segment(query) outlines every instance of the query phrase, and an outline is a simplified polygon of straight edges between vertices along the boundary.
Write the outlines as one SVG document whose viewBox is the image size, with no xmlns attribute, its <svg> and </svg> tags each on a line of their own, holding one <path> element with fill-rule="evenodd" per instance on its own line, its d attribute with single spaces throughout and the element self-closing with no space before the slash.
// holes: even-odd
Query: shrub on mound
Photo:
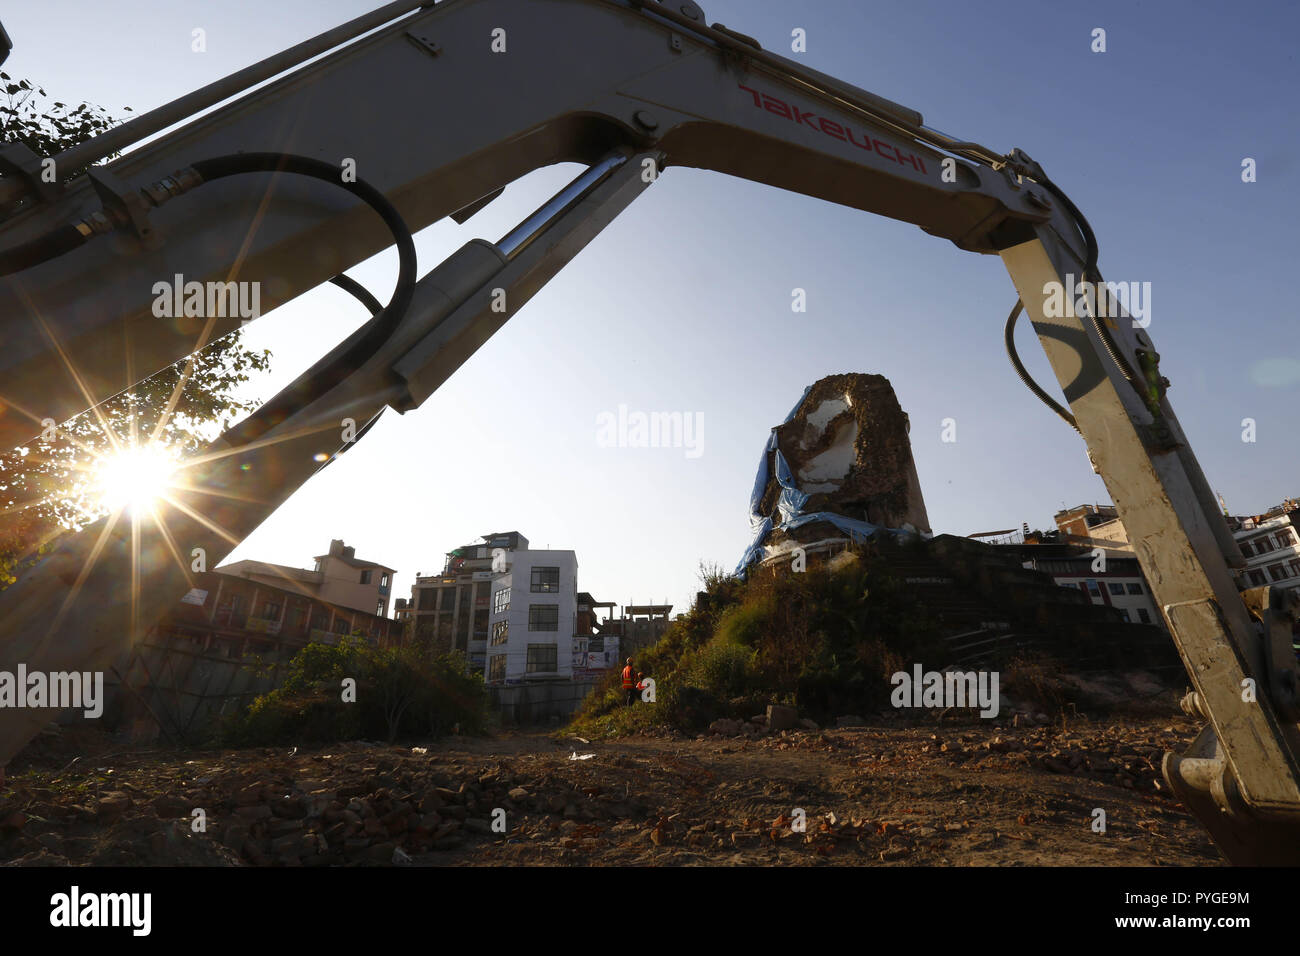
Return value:
<svg viewBox="0 0 1300 956">
<path fill-rule="evenodd" d="M 697 732 L 718 716 L 748 718 L 770 703 L 787 703 L 818 719 L 889 706 L 890 676 L 908 661 L 941 662 L 946 654 L 933 619 L 881 560 L 875 544 L 867 543 L 836 567 L 817 566 L 796 574 L 756 568 L 747 582 L 716 573 L 708 578 L 692 609 L 674 621 L 656 645 L 635 655 L 634 668 L 655 678 L 658 702 L 626 708 L 617 673 L 611 674 L 586 701 L 572 730 L 604 736 L 654 727 Z"/>
</svg>

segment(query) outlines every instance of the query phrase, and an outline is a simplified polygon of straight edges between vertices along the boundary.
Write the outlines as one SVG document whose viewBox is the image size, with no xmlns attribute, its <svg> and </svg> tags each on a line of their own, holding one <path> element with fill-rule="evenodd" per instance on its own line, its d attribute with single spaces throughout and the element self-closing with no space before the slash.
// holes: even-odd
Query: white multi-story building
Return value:
<svg viewBox="0 0 1300 956">
<path fill-rule="evenodd" d="M 1161 624 L 1161 619 L 1127 540 L 1127 534 L 1111 505 L 1084 505 L 1060 512 L 1055 516 L 1061 540 L 1059 554 L 1035 539 L 1036 549 L 1026 551 L 1026 566 L 1051 573 L 1060 585 L 1082 589 L 1094 603 L 1115 606 L 1133 622 Z M 1270 585 L 1292 590 L 1300 597 L 1300 501 L 1289 499 L 1263 514 L 1251 516 L 1224 516 L 1248 564 L 1236 573 L 1241 588 Z M 1098 550 L 1105 552 L 1107 572 L 1100 572 L 1093 567 Z M 985 538 L 1014 532 L 996 532 L 975 537 Z"/>
<path fill-rule="evenodd" d="M 485 680 L 489 683 L 513 683 L 527 680 L 568 679 L 572 677 L 577 619 L 577 557 L 573 550 L 514 550 L 496 554 L 497 568 L 493 573 L 489 631 L 486 650 Z"/>
<path fill-rule="evenodd" d="M 1294 501 L 1289 501 L 1263 515 L 1230 519 L 1230 526 L 1248 565 L 1238 574 L 1246 588 L 1270 585 L 1291 589 L 1300 593 L 1300 537 L 1297 533 L 1297 525 L 1300 521 L 1300 506 Z"/>
<path fill-rule="evenodd" d="M 1088 548 L 1084 545 L 1021 545 L 1024 567 L 1050 574 L 1058 585 L 1082 591 L 1094 604 L 1115 607 L 1131 623 L 1148 624 L 1163 628 L 1164 624 L 1136 558 L 1131 551 L 1105 548 Z"/>
<path fill-rule="evenodd" d="M 492 583 L 499 573 L 493 567 L 506 568 L 498 555 L 529 547 L 527 538 L 516 531 L 486 534 L 477 542 L 465 545 L 448 552 L 442 573 L 426 576 L 417 572 L 409 603 L 399 611 L 399 616 L 411 622 L 413 634 L 419 639 L 431 640 L 440 651 L 460 651 L 466 655 L 469 668 L 475 672 L 484 672 L 486 661 Z"/>
</svg>

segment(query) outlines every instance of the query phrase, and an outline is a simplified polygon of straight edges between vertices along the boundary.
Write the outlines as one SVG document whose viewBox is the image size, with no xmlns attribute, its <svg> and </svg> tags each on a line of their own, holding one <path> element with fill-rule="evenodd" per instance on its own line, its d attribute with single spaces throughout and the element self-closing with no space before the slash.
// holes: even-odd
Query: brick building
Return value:
<svg viewBox="0 0 1300 956">
<path fill-rule="evenodd" d="M 353 547 L 346 546 L 341 539 L 334 539 L 326 554 L 316 556 L 314 567 L 310 570 L 252 560 L 239 561 L 217 568 L 218 573 L 239 577 L 317 597 L 323 601 L 383 617 L 387 616 L 394 569 L 375 562 L 357 558 Z"/>
<path fill-rule="evenodd" d="M 149 741 L 162 734 L 183 741 L 209 725 L 211 720 L 235 712 L 280 684 L 284 665 L 309 643 L 336 644 L 344 635 L 359 635 L 380 648 L 396 646 L 403 640 L 401 623 L 259 581 L 212 572 L 195 574 L 194 587 L 110 669 L 106 676 L 106 726 L 130 728 L 136 740 Z"/>
<path fill-rule="evenodd" d="M 484 535 L 479 541 L 456 548 L 446 554 L 442 573 L 428 576 L 417 573 L 409 601 L 401 609 L 403 619 L 409 622 L 410 633 L 422 639 L 431 640 L 444 652 L 459 651 L 466 655 L 472 670 L 482 670 L 486 665 L 494 557 L 500 567 L 504 553 L 528 549 L 528 539 L 516 531 Z"/>
</svg>

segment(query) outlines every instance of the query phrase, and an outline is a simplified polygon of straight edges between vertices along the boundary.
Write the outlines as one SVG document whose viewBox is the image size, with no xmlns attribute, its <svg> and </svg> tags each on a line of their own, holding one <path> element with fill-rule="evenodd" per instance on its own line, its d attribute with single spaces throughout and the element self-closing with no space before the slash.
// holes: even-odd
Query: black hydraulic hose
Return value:
<svg viewBox="0 0 1300 956">
<path fill-rule="evenodd" d="M 316 400 L 338 385 L 376 353 L 399 323 L 410 305 L 416 281 L 416 252 L 410 231 L 398 211 L 379 190 L 361 180 L 344 182 L 339 167 L 308 157 L 279 153 L 246 153 L 228 155 L 195 162 L 191 168 L 206 182 L 240 174 L 260 172 L 286 172 L 315 178 L 345 189 L 374 209 L 392 232 L 399 255 L 399 273 L 394 293 L 388 304 L 365 325 L 320 360 L 280 393 L 222 437 L 232 447 L 240 447 L 255 440 L 296 411 Z M 334 282 L 351 291 L 349 285 L 338 282 Z"/>
<path fill-rule="evenodd" d="M 339 274 L 328 280 L 333 284 L 346 291 L 360 301 L 367 309 L 373 317 L 382 311 L 383 307 L 372 293 L 358 282 L 345 274 Z"/>
<path fill-rule="evenodd" d="M 1139 377 L 1121 353 L 1101 315 L 1101 297 L 1106 294 L 1098 267 L 1099 249 L 1095 234 L 1088 220 L 1061 188 L 1040 172 L 1035 180 L 1059 200 L 1072 218 L 1084 239 L 1086 251 L 1083 280 L 1090 283 L 1095 291 L 1093 308 L 1089 310 L 1089 319 L 1108 356 L 1123 376 L 1143 398 L 1145 404 L 1158 421 L 1160 415 L 1159 400 L 1167 382 L 1152 370 L 1149 383 L 1146 376 Z M 1080 431 L 1073 416 L 1049 396 L 1029 375 L 1020 361 L 1014 346 L 1013 335 L 1016 320 L 1024 305 L 1019 298 L 1006 323 L 1004 337 L 1008 355 L 1017 373 L 1031 391 L 1076 430 Z M 1152 352 L 1153 363 L 1159 358 Z"/>
<path fill-rule="evenodd" d="M 1083 279 L 1094 283 L 1094 289 L 1100 290 L 1102 281 L 1098 268 L 1099 249 L 1095 234 L 1085 216 L 1063 191 L 1046 176 L 1037 181 L 1063 204 L 1079 228 L 1086 244 L 1086 258 Z M 1099 337 L 1106 352 L 1125 378 L 1137 388 L 1140 384 L 1140 380 L 1119 351 L 1106 325 L 1098 314 L 1101 294 L 1098 290 L 1095 305 L 1091 310 L 1091 322 Z"/>
<path fill-rule="evenodd" d="M 1007 354 L 1014 368 L 1023 382 L 1040 400 L 1078 432 L 1079 428 L 1073 415 L 1053 399 L 1046 391 L 1041 388 L 1024 367 L 1018 355 L 1014 342 L 1014 332 L 1017 319 L 1024 305 L 1019 298 L 1007 319 L 1004 331 L 1004 338 Z"/>
<path fill-rule="evenodd" d="M 71 224 L 66 224 L 25 243 L 0 251 L 0 275 L 6 275 L 18 272 L 62 255 L 84 244 L 88 237 Z"/>
<path fill-rule="evenodd" d="M 375 296 L 360 283 L 345 274 L 338 274 L 329 281 L 352 295 L 366 307 L 373 317 L 384 309 Z M 318 473 L 353 446 L 357 442 L 374 426 L 386 410 L 385 406 L 372 416 L 355 435 L 351 442 L 346 443 L 323 463 L 317 471 Z"/>
</svg>

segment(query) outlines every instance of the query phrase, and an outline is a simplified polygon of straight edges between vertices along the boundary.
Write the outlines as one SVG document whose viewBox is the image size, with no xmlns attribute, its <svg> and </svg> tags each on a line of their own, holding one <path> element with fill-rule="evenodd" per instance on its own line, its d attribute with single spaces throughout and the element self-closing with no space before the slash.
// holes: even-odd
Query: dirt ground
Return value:
<svg viewBox="0 0 1300 956">
<path fill-rule="evenodd" d="M 638 737 L 599 743 L 526 732 L 395 746 L 356 742 L 315 750 L 178 751 L 110 749 L 111 742 L 66 733 L 44 738 L 13 767 L 0 796 L 0 861 L 7 865 L 905 865 L 909 866 L 1108 865 L 1220 865 L 1220 858 L 1202 828 L 1165 791 L 1157 770 L 1165 749 L 1181 749 L 1196 733 L 1192 720 L 1167 717 L 998 728 L 985 723 L 915 727 L 871 726 L 737 738 Z"/>
</svg>

